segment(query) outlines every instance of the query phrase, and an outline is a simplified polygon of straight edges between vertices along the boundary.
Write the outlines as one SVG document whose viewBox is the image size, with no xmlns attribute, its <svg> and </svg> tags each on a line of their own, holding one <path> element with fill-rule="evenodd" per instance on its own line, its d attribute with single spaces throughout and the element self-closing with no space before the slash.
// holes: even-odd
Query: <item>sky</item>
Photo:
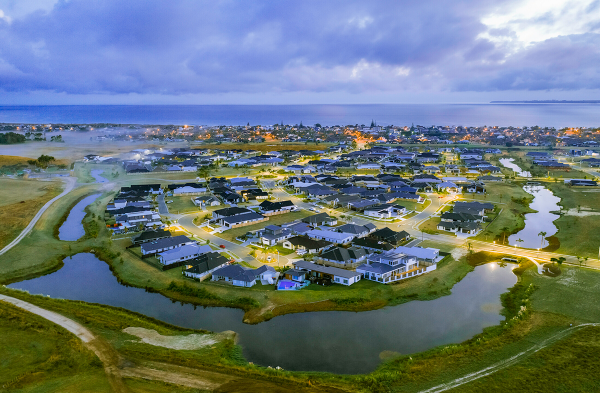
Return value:
<svg viewBox="0 0 600 393">
<path fill-rule="evenodd" d="M 434 0 L 377 0 L 228 1 L 174 0 L 0 0 L 0 104 L 312 104 L 488 102 L 492 100 L 600 99 L 600 0 Z"/>
</svg>

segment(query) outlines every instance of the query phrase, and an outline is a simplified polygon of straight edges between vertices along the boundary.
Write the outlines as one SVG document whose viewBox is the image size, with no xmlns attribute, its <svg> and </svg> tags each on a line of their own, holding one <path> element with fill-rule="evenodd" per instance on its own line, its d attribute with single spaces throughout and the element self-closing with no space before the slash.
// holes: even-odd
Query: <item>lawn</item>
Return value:
<svg viewBox="0 0 600 393">
<path fill-rule="evenodd" d="M 3 224 L 0 228 L 0 249 L 12 241 L 23 230 L 44 204 L 62 192 L 63 184 L 60 180 L 51 181 L 0 179 L 0 220 Z"/>
<path fill-rule="evenodd" d="M 559 230 L 554 236 L 557 239 L 560 246 L 556 252 L 595 258 L 598 258 L 598 247 L 600 244 L 600 193 L 595 192 L 591 189 L 575 187 L 576 188 L 569 187 L 560 182 L 557 183 L 547 183 L 547 187 L 557 196 L 561 198 L 559 204 L 563 210 L 563 215 L 553 222 Z"/>
<path fill-rule="evenodd" d="M 0 386 L 9 390 L 23 389 L 41 391 L 77 392 L 81 391 L 98 392 L 105 392 L 110 390 L 102 365 L 94 353 L 84 347 L 79 339 L 61 327 L 38 316 L 30 313 L 5 302 L 0 302 L 0 335 L 2 343 L 0 347 Z"/>
<path fill-rule="evenodd" d="M 181 214 L 201 211 L 201 208 L 194 205 L 191 199 L 197 196 L 176 196 L 174 197 L 165 197 L 165 201 L 173 201 L 172 203 L 168 203 L 167 206 L 170 213 L 175 214 Z"/>
<path fill-rule="evenodd" d="M 445 231 L 442 231 L 437 229 L 437 225 L 441 222 L 441 218 L 439 217 L 430 217 L 430 218 L 426 220 L 422 223 L 419 226 L 419 230 L 420 230 L 426 233 L 433 234 L 437 234 L 454 235 L 453 233 Z"/>
<path fill-rule="evenodd" d="M 222 238 L 230 241 L 234 241 L 238 237 L 255 230 L 261 229 L 268 225 L 279 225 L 307 217 L 315 214 L 315 213 L 302 210 L 278 215 L 270 216 L 268 221 L 246 226 L 237 228 L 230 229 L 222 233 L 215 233 L 215 235 Z"/>
</svg>

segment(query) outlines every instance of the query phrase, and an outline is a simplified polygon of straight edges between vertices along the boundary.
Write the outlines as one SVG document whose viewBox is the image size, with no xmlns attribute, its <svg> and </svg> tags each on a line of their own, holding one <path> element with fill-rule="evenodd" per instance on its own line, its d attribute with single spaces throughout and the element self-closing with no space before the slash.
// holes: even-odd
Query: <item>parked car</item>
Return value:
<svg viewBox="0 0 600 393">
<path fill-rule="evenodd" d="M 227 246 L 223 245 L 218 246 L 223 249 L 226 248 L 226 247 Z"/>
<path fill-rule="evenodd" d="M 267 256 L 267 261 L 271 261 L 272 257 L 271 256 Z"/>
</svg>

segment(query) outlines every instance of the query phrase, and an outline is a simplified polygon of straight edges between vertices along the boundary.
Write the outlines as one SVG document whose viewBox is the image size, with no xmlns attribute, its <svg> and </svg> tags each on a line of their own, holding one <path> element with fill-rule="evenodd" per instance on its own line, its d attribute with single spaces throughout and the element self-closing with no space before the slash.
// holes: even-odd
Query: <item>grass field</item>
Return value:
<svg viewBox="0 0 600 393">
<path fill-rule="evenodd" d="M 176 196 L 174 197 L 165 197 L 165 201 L 174 201 L 171 203 L 167 204 L 168 209 L 170 213 L 175 214 L 181 214 L 201 211 L 201 208 L 196 206 L 191 200 L 196 196 Z"/>
<path fill-rule="evenodd" d="M 9 390 L 27 389 L 27 391 L 50 391 L 73 392 L 85 391 L 94 392 L 105 392 L 110 390 L 101 362 L 92 352 L 84 347 L 79 339 L 64 329 L 38 316 L 18 308 L 8 303 L 0 301 L 0 334 L 2 345 L 0 345 L 0 387 Z"/>
<path fill-rule="evenodd" d="M 60 180 L 52 181 L 0 179 L 0 220 L 3 224 L 0 228 L 0 249 L 11 242 L 27 225 L 45 203 L 60 193 L 63 187 L 63 183 Z"/>
</svg>

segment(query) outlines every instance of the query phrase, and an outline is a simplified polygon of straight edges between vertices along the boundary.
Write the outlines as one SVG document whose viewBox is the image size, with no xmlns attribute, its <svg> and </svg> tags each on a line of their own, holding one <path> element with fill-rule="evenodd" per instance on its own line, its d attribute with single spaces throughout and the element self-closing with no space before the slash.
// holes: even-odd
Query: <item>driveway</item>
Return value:
<svg viewBox="0 0 600 393">
<path fill-rule="evenodd" d="M 165 195 L 163 194 L 159 194 L 157 197 L 158 206 L 159 214 L 162 215 L 168 215 L 169 213 L 168 207 L 167 206 L 165 202 Z"/>
</svg>

